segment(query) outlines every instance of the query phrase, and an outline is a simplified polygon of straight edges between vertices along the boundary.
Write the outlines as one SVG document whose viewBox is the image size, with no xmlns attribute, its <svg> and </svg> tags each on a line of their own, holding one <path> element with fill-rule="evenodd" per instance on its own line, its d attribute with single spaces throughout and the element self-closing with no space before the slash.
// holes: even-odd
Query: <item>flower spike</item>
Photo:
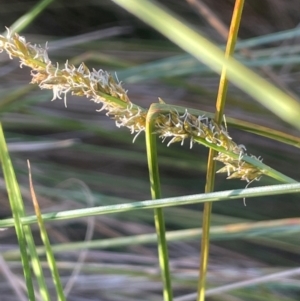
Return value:
<svg viewBox="0 0 300 301">
<path fill-rule="evenodd" d="M 25 38 L 15 33 L 12 35 L 8 28 L 6 37 L 0 35 L 0 53 L 4 50 L 7 52 L 10 58 L 17 57 L 20 59 L 20 67 L 27 66 L 31 68 L 32 84 L 37 84 L 42 89 L 50 89 L 54 92 L 52 100 L 63 98 L 66 108 L 67 104 L 66 96 L 69 92 L 78 96 L 84 96 L 96 103 L 101 103 L 102 107 L 98 111 L 107 110 L 106 115 L 114 119 L 117 127 L 123 126 L 129 128 L 132 134 L 135 134 L 133 141 L 137 138 L 140 133 L 145 130 L 146 122 L 147 110 L 144 109 L 132 103 L 117 77 L 116 80 L 107 72 L 103 70 L 89 70 L 87 66 L 83 63 L 76 67 L 67 61 L 61 68 L 58 63 L 52 64 L 48 56 L 46 43 L 45 49 L 39 45 L 28 43 Z M 225 166 L 217 171 L 219 173 L 227 173 L 227 179 L 239 178 L 248 182 L 259 179 L 263 175 L 263 171 L 248 163 L 243 160 L 243 156 L 246 155 L 246 149 L 244 145 L 237 145 L 228 134 L 225 121 L 225 127 L 220 126 L 211 119 L 206 116 L 196 116 L 189 113 L 186 108 L 184 114 L 180 115 L 177 110 L 159 114 L 155 122 L 156 132 L 163 141 L 170 137 L 171 139 L 166 146 L 179 141 L 183 145 L 185 139 L 190 139 L 190 147 L 200 138 L 225 149 L 239 156 L 237 160 L 228 155 L 220 151 L 214 159 L 223 163 Z M 259 157 L 251 156 L 255 160 L 262 161 Z M 165 103 L 162 99 L 158 98 L 161 104 Z"/>
</svg>

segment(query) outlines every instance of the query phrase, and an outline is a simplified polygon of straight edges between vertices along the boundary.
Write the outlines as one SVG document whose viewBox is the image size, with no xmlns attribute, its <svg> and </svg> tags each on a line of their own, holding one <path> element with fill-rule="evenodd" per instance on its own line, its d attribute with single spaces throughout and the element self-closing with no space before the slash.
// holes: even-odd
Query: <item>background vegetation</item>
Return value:
<svg viewBox="0 0 300 301">
<path fill-rule="evenodd" d="M 69 96 L 66 110 L 63 101 L 51 101 L 51 91 L 40 91 L 38 87 L 28 84 L 30 77 L 28 68 L 19 69 L 17 60 L 11 61 L 6 54 L 1 54 L 0 83 L 1 95 L 0 106 L 2 122 L 28 214 L 33 213 L 28 184 L 28 172 L 26 159 L 30 159 L 37 197 L 43 213 L 150 199 L 149 182 L 143 133 L 132 145 L 132 137 L 127 129 L 119 129 L 102 113 L 95 112 L 100 106 L 83 98 Z M 22 32 L 28 41 L 43 44 L 47 41 L 52 61 L 79 63 L 83 61 L 91 68 L 108 70 L 112 73 L 117 72 L 132 101 L 147 108 L 160 97 L 168 103 L 213 112 L 220 77 L 208 69 L 195 66 L 188 58 L 180 56 L 185 53 L 152 29 L 110 1 L 65 1 L 53 1 Z M 73 285 L 68 300 L 141 300 L 162 300 L 155 236 L 144 245 L 131 235 L 154 234 L 152 210 L 118 214 L 46 224 L 52 244 L 63 244 L 62 248 L 55 253 L 64 285 L 69 280 L 74 267 L 80 266 L 81 270 Z M 262 224 L 260 228 L 248 231 L 229 231 L 224 225 L 255 221 L 268 221 L 298 217 L 300 206 L 298 194 L 248 199 L 246 208 L 241 200 L 216 203 L 213 208 L 211 253 L 208 280 L 209 288 L 246 280 L 256 279 L 264 275 L 286 270 L 299 266 L 299 219 L 293 219 L 294 226 Z M 207 149 L 197 144 L 190 151 L 188 143 L 183 146 L 158 143 L 163 198 L 204 192 Z M 297 99 L 299 95 L 299 38 L 292 36 L 288 39 L 266 43 L 250 49 L 244 48 L 236 54 L 256 71 Z M 267 1 L 248 1 L 245 6 L 239 37 L 243 40 L 291 29 L 297 28 L 299 11 L 296 0 L 287 2 L 271 0 Z M 189 231 L 180 235 L 169 244 L 175 297 L 194 292 L 197 283 L 199 255 L 199 231 Z M 229 132 L 237 143 L 245 144 L 250 153 L 263 157 L 265 163 L 298 180 L 298 148 L 279 143 L 238 130 L 229 128 Z M 239 118 L 298 136 L 298 131 L 288 125 L 234 86 L 230 86 L 225 110 L 226 116 Z M 214 300 L 296 300 L 300 290 L 299 278 L 286 278 L 253 286 L 247 286 L 209 297 Z M 22 286 L 22 276 L 14 230 L 10 228 L 1 232 L 1 253 L 4 260 L 2 265 L 15 274 L 9 277 L 4 273 L 0 274 L 1 300 L 15 300 L 14 289 L 7 279 L 17 279 L 12 284 Z M 225 44 L 225 37 L 188 1 L 165 0 L 161 2 L 206 35 L 211 40 L 219 44 Z M 182 206 L 165 209 L 167 231 L 200 228 L 202 205 Z M 37 4 L 30 1 L 12 1 L 1 4 L 0 27 L 10 26 Z M 205 1 L 218 21 L 229 27 L 234 1 Z M 246 183 L 236 180 L 226 180 L 222 174 L 216 177 L 216 191 L 243 188 Z M 4 180 L 0 179 L 1 218 L 11 217 Z M 88 250 L 70 248 L 70 242 L 80 241 L 101 239 L 102 244 Z M 275 180 L 263 178 L 252 186 L 275 184 Z M 108 244 L 103 243 L 107 238 L 130 238 L 122 242 L 115 240 Z M 35 225 L 31 227 L 36 230 L 37 244 L 40 239 Z M 83 255 L 86 263 L 80 265 Z"/>
</svg>

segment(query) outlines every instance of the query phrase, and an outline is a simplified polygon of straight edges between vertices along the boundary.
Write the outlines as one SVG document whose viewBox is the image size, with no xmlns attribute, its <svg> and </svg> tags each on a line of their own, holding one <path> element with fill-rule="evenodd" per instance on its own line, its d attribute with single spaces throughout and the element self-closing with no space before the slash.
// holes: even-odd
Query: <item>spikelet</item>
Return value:
<svg viewBox="0 0 300 301">
<path fill-rule="evenodd" d="M 47 47 L 43 48 L 39 45 L 34 45 L 26 42 L 25 38 L 15 33 L 12 36 L 7 28 L 7 37 L 0 36 L 0 53 L 4 50 L 9 54 L 10 58 L 17 57 L 20 59 L 20 67 L 27 66 L 31 68 L 32 84 L 38 84 L 41 89 L 53 89 L 53 96 L 52 100 L 64 98 L 65 105 L 66 107 L 66 96 L 69 91 L 72 95 L 84 96 L 97 103 L 102 103 L 102 108 L 98 111 L 107 110 L 106 115 L 116 120 L 117 127 L 124 126 L 130 128 L 131 133 L 139 133 L 145 129 L 145 120 L 147 112 L 140 107 L 132 104 L 129 99 L 126 92 L 122 87 L 121 83 L 117 82 L 108 72 L 101 70 L 94 70 L 90 71 L 83 62 L 78 68 L 67 61 L 61 69 L 59 64 L 53 65 L 50 60 L 47 53 Z M 110 97 L 114 97 L 113 101 Z"/>
<path fill-rule="evenodd" d="M 20 67 L 27 66 L 32 69 L 31 73 L 32 79 L 31 83 L 36 84 L 42 89 L 53 89 L 53 96 L 52 100 L 63 98 L 66 106 L 66 96 L 69 92 L 73 95 L 84 96 L 97 103 L 102 103 L 102 108 L 98 111 L 107 110 L 106 115 L 114 119 L 118 127 L 124 126 L 130 129 L 132 134 L 136 134 L 134 140 L 145 128 L 147 111 L 131 102 L 122 86 L 120 82 L 116 81 L 108 72 L 101 70 L 89 70 L 83 62 L 78 68 L 66 62 L 61 69 L 60 64 L 53 65 L 48 56 L 47 51 L 47 46 L 44 48 L 38 45 L 34 45 L 26 42 L 25 38 L 16 34 L 10 34 L 8 28 L 6 37 L 0 35 L 0 52 L 5 50 L 11 58 L 16 57 L 20 58 Z M 237 145 L 232 139 L 225 128 L 217 124 L 211 119 L 205 116 L 195 116 L 191 114 L 186 110 L 184 114 L 179 114 L 176 110 L 166 113 L 159 114 L 155 122 L 156 132 L 164 142 L 169 137 L 168 147 L 171 143 L 180 142 L 182 145 L 187 138 L 190 142 L 190 148 L 197 140 L 197 138 L 201 138 L 239 156 L 236 160 L 229 155 L 219 152 L 214 159 L 223 163 L 225 166 L 216 172 L 227 173 L 228 179 L 239 178 L 248 182 L 259 179 L 263 173 L 263 171 L 248 163 L 242 160 L 244 155 L 246 155 L 246 148 L 242 145 Z M 251 157 L 261 163 L 261 158 Z"/>
<path fill-rule="evenodd" d="M 263 173 L 263 171 L 248 163 L 242 160 L 243 155 L 247 155 L 245 145 L 237 145 L 232 139 L 227 131 L 222 125 L 220 126 L 212 119 L 205 116 L 195 116 L 191 114 L 186 110 L 184 114 L 180 115 L 177 111 L 173 111 L 158 117 L 156 123 L 157 132 L 164 141 L 169 137 L 172 139 L 168 142 L 168 146 L 175 142 L 181 142 L 182 146 L 186 138 L 189 139 L 191 148 L 198 138 L 203 138 L 208 142 L 224 148 L 226 150 L 238 155 L 238 159 L 235 159 L 228 155 L 220 152 L 218 154 L 214 159 L 224 164 L 225 166 L 218 170 L 217 173 L 227 173 L 227 179 L 239 178 L 248 182 L 248 183 L 254 180 L 259 180 Z M 263 160 L 252 155 L 251 158 L 260 162 Z"/>
</svg>

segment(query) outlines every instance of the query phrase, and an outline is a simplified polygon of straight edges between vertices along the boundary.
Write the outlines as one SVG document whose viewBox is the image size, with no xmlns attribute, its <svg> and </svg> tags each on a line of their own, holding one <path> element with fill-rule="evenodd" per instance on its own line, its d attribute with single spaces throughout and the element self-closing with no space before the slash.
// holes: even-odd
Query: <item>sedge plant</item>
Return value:
<svg viewBox="0 0 300 301">
<path fill-rule="evenodd" d="M 77 67 L 67 62 L 62 65 L 52 63 L 47 53 L 47 48 L 27 42 L 25 38 L 7 29 L 7 34 L 0 36 L 0 51 L 6 51 L 11 58 L 16 57 L 20 60 L 20 67 L 26 66 L 31 68 L 32 84 L 37 84 L 42 89 L 51 89 L 53 93 L 53 99 L 63 99 L 67 107 L 67 93 L 79 96 L 83 96 L 101 105 L 98 111 L 106 111 L 106 115 L 115 121 L 117 127 L 128 127 L 134 136 L 134 141 L 140 133 L 146 131 L 146 140 L 151 189 L 153 199 L 161 198 L 159 175 L 155 143 L 157 134 L 163 141 L 168 140 L 168 145 L 177 142 L 183 144 L 185 140 L 189 141 L 191 148 L 196 142 L 212 149 L 209 164 L 210 183 L 213 183 L 212 177 L 214 173 L 213 162 L 220 161 L 224 166 L 216 172 L 226 173 L 228 179 L 237 178 L 249 182 L 259 180 L 261 176 L 266 175 L 285 183 L 296 183 L 296 181 L 264 164 L 261 158 L 247 153 L 245 145 L 237 144 L 228 133 L 227 126 L 221 124 L 223 116 L 224 99 L 226 95 L 226 85 L 221 88 L 219 106 L 217 117 L 213 118 L 212 114 L 194 109 L 168 105 L 162 100 L 146 109 L 132 102 L 120 82 L 107 72 L 103 70 L 88 69 L 84 63 Z M 162 209 L 155 208 L 155 222 L 158 240 L 159 258 L 164 286 L 164 300 L 172 300 L 172 292 L 163 214 Z M 236 36 L 239 21 L 235 21 L 236 30 L 228 47 L 227 56 L 232 53 Z M 205 295 L 205 266 L 202 280 L 199 285 L 200 295 Z M 227 80 L 226 71 L 230 67 L 224 59 L 224 66 L 223 79 Z M 206 215 L 206 234 L 209 229 L 209 208 Z M 243 2 L 237 1 L 240 5 L 236 12 L 239 20 Z M 208 236 L 203 236 L 205 243 L 209 242 Z M 207 266 L 207 257 L 203 259 L 203 264 Z M 212 187 L 206 190 L 206 192 L 212 191 Z"/>
</svg>

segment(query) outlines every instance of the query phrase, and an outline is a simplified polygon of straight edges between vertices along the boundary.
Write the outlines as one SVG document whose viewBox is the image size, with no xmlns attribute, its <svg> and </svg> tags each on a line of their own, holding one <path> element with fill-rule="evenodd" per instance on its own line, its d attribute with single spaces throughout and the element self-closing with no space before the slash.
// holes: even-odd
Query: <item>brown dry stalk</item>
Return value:
<svg viewBox="0 0 300 301">
<path fill-rule="evenodd" d="M 38 45 L 28 43 L 25 39 L 17 34 L 11 34 L 7 29 L 7 36 L 0 36 L 0 52 L 5 50 L 11 58 L 16 57 L 20 58 L 20 67 L 27 66 L 31 68 L 32 79 L 31 83 L 38 84 L 41 89 L 53 89 L 53 99 L 64 99 L 66 106 L 66 94 L 70 92 L 74 95 L 85 96 L 92 101 L 102 104 L 102 108 L 98 111 L 107 110 L 106 115 L 114 119 L 118 127 L 124 126 L 129 128 L 132 134 L 136 133 L 134 140 L 145 128 L 147 110 L 132 103 L 127 95 L 127 91 L 122 88 L 121 83 L 115 80 L 108 72 L 101 70 L 89 70 L 83 62 L 78 68 L 66 62 L 62 68 L 57 64 L 53 65 L 48 56 L 47 51 L 47 46 L 44 48 Z M 190 114 L 187 109 L 184 114 L 180 115 L 175 109 L 169 113 L 159 114 L 156 120 L 156 132 L 161 137 L 163 141 L 167 138 L 171 138 L 167 146 L 175 142 L 179 142 L 183 143 L 185 139 L 189 139 L 191 148 L 198 138 L 202 138 L 239 156 L 236 160 L 229 155 L 219 152 L 214 159 L 223 163 L 225 166 L 217 171 L 227 173 L 228 178 L 239 178 L 248 182 L 259 179 L 263 171 L 248 163 L 242 160 L 242 156 L 246 154 L 246 149 L 244 145 L 237 145 L 228 134 L 227 129 L 215 123 L 214 120 L 205 116 L 197 116 Z M 261 159 L 251 155 L 251 157 L 261 162 Z"/>
</svg>

